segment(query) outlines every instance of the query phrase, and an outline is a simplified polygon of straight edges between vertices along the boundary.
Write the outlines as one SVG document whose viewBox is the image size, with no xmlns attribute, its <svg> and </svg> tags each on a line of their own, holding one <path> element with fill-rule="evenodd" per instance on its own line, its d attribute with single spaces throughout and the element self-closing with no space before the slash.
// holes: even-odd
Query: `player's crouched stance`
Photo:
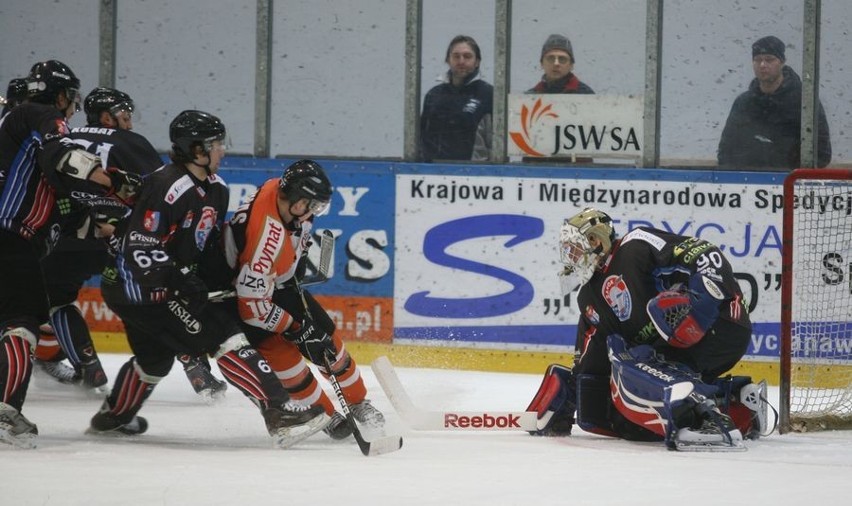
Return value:
<svg viewBox="0 0 852 506">
<path fill-rule="evenodd" d="M 224 151 L 225 127 L 217 117 L 200 111 L 183 111 L 171 122 L 169 135 L 173 145 L 170 155 L 173 161 L 147 177 L 112 265 L 103 272 L 101 288 L 105 301 L 124 323 L 127 337 L 134 356 L 121 367 L 110 394 L 92 419 L 88 434 L 142 435 L 148 428 L 147 420 L 136 415 L 155 387 L 170 371 L 176 354 L 208 355 L 215 359 L 226 380 L 250 399 L 260 410 L 268 431 L 277 446 L 286 448 L 324 428 L 330 420 L 321 407 L 304 407 L 294 404 L 265 360 L 250 344 L 233 317 L 208 302 L 208 288 L 197 274 L 199 263 L 219 243 L 213 239 L 227 210 L 228 188 L 216 174 Z"/>
<path fill-rule="evenodd" d="M 755 384 L 747 376 L 719 376 L 733 367 L 746 351 L 751 327 L 741 293 L 728 262 L 717 247 L 705 241 L 642 227 L 617 240 L 610 216 L 588 208 L 563 223 L 560 242 L 561 258 L 565 267 L 560 276 L 565 294 L 581 286 L 577 299 L 581 311 L 574 368 L 569 369 L 557 364 L 551 365 L 527 411 L 537 411 L 539 419 L 536 435 L 567 436 L 575 423 L 588 432 L 638 441 L 664 441 L 669 449 L 685 451 L 719 451 L 744 450 L 743 439 L 756 439 L 775 430 L 769 423 L 765 381 Z"/>
</svg>

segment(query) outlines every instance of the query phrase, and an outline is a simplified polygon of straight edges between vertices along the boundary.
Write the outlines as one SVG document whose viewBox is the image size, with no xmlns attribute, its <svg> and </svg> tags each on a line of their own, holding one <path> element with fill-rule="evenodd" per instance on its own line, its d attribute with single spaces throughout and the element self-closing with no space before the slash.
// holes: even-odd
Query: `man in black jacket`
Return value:
<svg viewBox="0 0 852 506">
<path fill-rule="evenodd" d="M 718 163 L 720 167 L 751 170 L 794 169 L 801 166 L 801 113 L 802 85 L 800 77 L 785 63 L 785 46 L 781 40 L 773 36 L 766 36 L 757 41 L 752 45 L 754 78 L 746 91 L 735 100 L 723 131 L 718 149 Z M 831 146 L 828 126 L 824 109 L 820 103 L 818 114 L 818 140 L 817 167 L 825 167 L 831 161 Z"/>
</svg>

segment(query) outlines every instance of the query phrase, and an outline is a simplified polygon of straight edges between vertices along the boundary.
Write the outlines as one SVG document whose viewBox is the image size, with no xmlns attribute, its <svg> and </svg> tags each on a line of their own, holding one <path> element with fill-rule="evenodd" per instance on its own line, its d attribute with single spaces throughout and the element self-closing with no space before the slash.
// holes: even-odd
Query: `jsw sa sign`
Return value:
<svg viewBox="0 0 852 506">
<path fill-rule="evenodd" d="M 643 112 L 643 101 L 641 97 L 613 95 L 537 94 L 514 94 L 509 96 L 509 105 L 507 150 L 509 156 L 550 158 L 549 157 L 604 156 L 612 158 L 638 158 L 642 156 Z"/>
</svg>

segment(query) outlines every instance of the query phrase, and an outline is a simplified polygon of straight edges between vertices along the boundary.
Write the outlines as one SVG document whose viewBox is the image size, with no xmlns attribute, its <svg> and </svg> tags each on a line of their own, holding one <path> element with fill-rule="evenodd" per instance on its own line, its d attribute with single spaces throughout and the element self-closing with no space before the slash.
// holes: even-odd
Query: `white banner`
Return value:
<svg viewBox="0 0 852 506">
<path fill-rule="evenodd" d="M 533 157 L 548 157 L 605 156 L 611 158 L 638 158 L 642 157 L 643 125 L 643 98 L 634 96 L 559 94 L 510 94 L 508 98 L 508 128 L 507 151 L 510 156 Z"/>
</svg>

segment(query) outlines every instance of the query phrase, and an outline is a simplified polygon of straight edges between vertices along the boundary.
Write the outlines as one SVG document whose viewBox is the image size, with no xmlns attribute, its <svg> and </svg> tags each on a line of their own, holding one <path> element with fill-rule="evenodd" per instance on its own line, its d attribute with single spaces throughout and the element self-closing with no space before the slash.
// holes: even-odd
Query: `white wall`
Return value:
<svg viewBox="0 0 852 506">
<path fill-rule="evenodd" d="M 404 0 L 278 0 L 274 4 L 271 143 L 273 154 L 366 157 L 401 157 L 403 149 L 404 52 L 405 4 Z M 118 3 L 117 87 L 133 95 L 141 111 L 135 127 L 160 149 L 167 149 L 167 124 L 181 109 L 200 108 L 216 113 L 227 123 L 235 153 L 252 153 L 254 134 L 255 2 L 251 0 L 138 0 Z M 661 152 L 664 159 L 714 160 L 717 141 L 732 101 L 751 81 L 750 47 L 753 40 L 771 33 L 786 41 L 788 63 L 801 74 L 802 8 L 801 0 L 669 0 L 665 2 Z M 513 4 L 510 91 L 518 93 L 532 86 L 541 75 L 538 62 L 541 44 L 549 33 L 562 33 L 571 39 L 577 61 L 575 73 L 598 93 L 639 94 L 644 84 L 645 4 L 643 0 L 515 0 Z M 98 2 L 56 2 L 52 0 L 6 0 L 0 7 L 0 47 L 5 48 L 0 63 L 0 84 L 26 73 L 33 62 L 55 57 L 68 63 L 82 80 L 84 93 L 96 85 L 98 70 Z M 836 162 L 852 163 L 852 1 L 823 0 L 821 98 L 828 113 Z M 443 59 L 449 39 L 461 32 L 475 37 L 483 51 L 483 76 L 493 83 L 494 0 L 424 0 L 422 94 L 426 92 L 446 69 Z M 71 123 L 83 124 L 82 116 Z"/>
</svg>

